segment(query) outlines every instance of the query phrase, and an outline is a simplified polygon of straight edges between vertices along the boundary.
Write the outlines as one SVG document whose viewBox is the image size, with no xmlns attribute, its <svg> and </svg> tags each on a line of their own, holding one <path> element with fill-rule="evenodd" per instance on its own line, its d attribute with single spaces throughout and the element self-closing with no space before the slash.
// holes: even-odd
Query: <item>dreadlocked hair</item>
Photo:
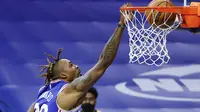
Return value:
<svg viewBox="0 0 200 112">
<path fill-rule="evenodd" d="M 54 72 L 54 68 L 57 63 L 60 59 L 60 55 L 63 50 L 63 49 L 60 48 L 57 54 L 56 58 L 53 56 L 49 54 L 45 53 L 44 53 L 47 57 L 47 59 L 48 65 L 40 65 L 38 66 L 43 68 L 42 69 L 40 72 L 40 73 L 42 75 L 38 76 L 38 78 L 42 77 L 46 77 L 45 80 L 45 85 L 49 85 L 51 81 L 52 80 L 56 79 L 55 76 Z M 52 63 L 50 60 L 50 58 L 54 60 Z M 46 73 L 42 73 L 45 71 L 46 69 Z"/>
</svg>

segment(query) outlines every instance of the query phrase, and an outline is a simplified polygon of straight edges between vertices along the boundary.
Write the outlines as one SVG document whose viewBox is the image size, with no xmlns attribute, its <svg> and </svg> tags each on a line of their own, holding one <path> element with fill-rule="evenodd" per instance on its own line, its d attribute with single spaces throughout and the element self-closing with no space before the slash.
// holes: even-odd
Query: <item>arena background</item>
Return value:
<svg viewBox="0 0 200 112">
<path fill-rule="evenodd" d="M 146 5 L 152 0 L 0 0 L 0 63 L 0 110 L 3 112 L 25 112 L 35 99 L 38 90 L 44 83 L 44 79 L 37 79 L 40 69 L 36 67 L 39 64 L 46 64 L 46 59 L 44 52 L 56 55 L 58 48 L 64 48 L 62 55 L 63 58 L 68 58 L 74 63 L 79 65 L 83 73 L 95 64 L 106 42 L 113 32 L 119 20 L 119 7 L 126 2 L 131 2 L 135 5 Z M 95 86 L 99 90 L 99 95 L 97 107 L 104 112 L 200 112 L 200 81 L 200 35 L 195 35 L 186 31 L 175 31 L 168 35 L 167 41 L 167 45 L 171 59 L 169 64 L 159 67 L 134 64 L 128 64 L 129 59 L 128 54 L 129 51 L 127 29 L 124 33 L 118 54 L 114 62 L 109 68 L 101 79 Z M 171 0 L 177 5 L 183 5 L 183 0 Z M 140 94 L 136 95 L 132 94 L 131 92 L 137 91 Z M 128 84 L 123 86 L 123 81 Z M 140 96 L 145 93 L 148 96 Z M 123 91 L 128 92 L 123 94 Z M 155 99 L 155 96 L 160 97 Z"/>
</svg>

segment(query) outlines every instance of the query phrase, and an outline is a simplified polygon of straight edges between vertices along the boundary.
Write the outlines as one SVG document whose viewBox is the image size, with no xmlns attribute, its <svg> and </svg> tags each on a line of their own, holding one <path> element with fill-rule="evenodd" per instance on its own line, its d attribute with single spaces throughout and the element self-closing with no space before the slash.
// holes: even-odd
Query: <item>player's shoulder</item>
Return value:
<svg viewBox="0 0 200 112">
<path fill-rule="evenodd" d="M 96 110 L 96 112 L 102 112 L 100 110 Z"/>
</svg>

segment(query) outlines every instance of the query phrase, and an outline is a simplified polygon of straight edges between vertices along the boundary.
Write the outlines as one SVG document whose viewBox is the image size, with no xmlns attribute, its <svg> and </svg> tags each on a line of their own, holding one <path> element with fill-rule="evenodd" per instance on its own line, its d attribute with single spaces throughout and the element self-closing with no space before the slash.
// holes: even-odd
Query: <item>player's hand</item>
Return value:
<svg viewBox="0 0 200 112">
<path fill-rule="evenodd" d="M 121 24 L 125 24 L 126 21 L 124 16 L 121 14 L 120 17 L 120 22 Z M 133 16 L 132 12 L 128 11 L 127 11 L 129 19 L 130 20 L 132 20 Z M 132 4 L 128 3 L 121 6 L 122 7 L 132 7 Z"/>
</svg>

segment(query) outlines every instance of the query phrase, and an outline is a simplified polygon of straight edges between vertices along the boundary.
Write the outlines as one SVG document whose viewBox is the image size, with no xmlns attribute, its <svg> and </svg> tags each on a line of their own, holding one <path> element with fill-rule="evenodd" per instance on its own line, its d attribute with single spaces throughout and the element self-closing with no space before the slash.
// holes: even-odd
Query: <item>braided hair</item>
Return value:
<svg viewBox="0 0 200 112">
<path fill-rule="evenodd" d="M 59 77 L 57 76 L 56 76 L 54 71 L 55 65 L 59 62 L 60 58 L 60 55 L 63 50 L 63 49 L 60 48 L 57 54 L 56 58 L 53 56 L 49 54 L 45 53 L 45 54 L 47 57 L 47 59 L 48 65 L 40 65 L 38 66 L 43 68 L 42 69 L 40 72 L 41 75 L 37 77 L 40 77 L 38 78 L 42 77 L 46 77 L 45 81 L 45 85 L 49 85 L 51 81 L 56 79 Z M 51 57 L 54 61 L 55 62 L 51 62 L 50 59 Z M 46 73 L 42 73 L 45 71 L 46 69 Z"/>
</svg>

